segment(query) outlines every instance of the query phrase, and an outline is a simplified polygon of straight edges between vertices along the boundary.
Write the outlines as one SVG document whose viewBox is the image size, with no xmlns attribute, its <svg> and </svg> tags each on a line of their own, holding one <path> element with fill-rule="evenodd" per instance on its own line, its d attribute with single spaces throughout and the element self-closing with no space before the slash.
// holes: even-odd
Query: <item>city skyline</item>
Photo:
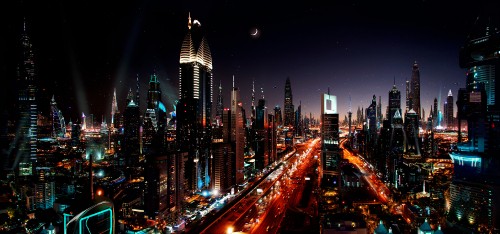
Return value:
<svg viewBox="0 0 500 234">
<path fill-rule="evenodd" d="M 173 110 L 173 101 L 178 100 L 178 56 L 189 13 L 200 22 L 208 40 L 213 56 L 215 84 L 222 82 L 224 99 L 229 100 L 232 78 L 234 74 L 236 86 L 240 89 L 244 108 L 250 111 L 252 80 L 257 90 L 263 89 L 268 110 L 277 105 L 283 108 L 284 86 L 288 76 L 291 81 L 295 98 L 294 105 L 302 104 L 302 113 L 307 116 L 311 111 L 317 119 L 320 111 L 320 95 L 330 89 L 331 94 L 338 96 L 339 113 L 342 119 L 350 106 L 353 112 L 358 106 L 368 108 L 372 95 L 381 96 L 383 110 L 387 105 L 387 96 L 395 80 L 398 91 L 404 92 L 405 81 L 410 80 L 412 63 L 417 60 L 421 73 L 422 106 L 427 114 L 436 96 L 441 111 L 449 89 L 455 94 L 465 81 L 465 70 L 458 66 L 458 51 L 477 22 L 476 18 L 488 10 L 488 4 L 466 8 L 462 6 L 445 15 L 439 11 L 446 9 L 446 4 L 419 2 L 412 2 L 407 5 L 394 5 L 395 9 L 408 9 L 406 14 L 396 10 L 393 17 L 383 14 L 390 12 L 387 6 L 357 2 L 350 4 L 328 4 L 324 6 L 304 3 L 290 4 L 285 10 L 273 5 L 264 8 L 256 4 L 217 3 L 209 5 L 201 3 L 169 5 L 155 2 L 148 5 L 126 5 L 114 9 L 112 4 L 94 10 L 91 5 L 73 6 L 30 3 L 25 11 L 20 10 L 21 4 L 15 9 L 21 13 L 6 25 L 10 35 L 2 41 L 2 72 L 5 77 L 15 77 L 15 61 L 9 61 L 8 56 L 16 52 L 12 47 L 18 43 L 24 15 L 34 48 L 37 72 L 41 85 L 40 112 L 49 113 L 50 98 L 54 95 L 63 114 L 74 118 L 83 112 L 94 114 L 99 121 L 102 114 L 109 123 L 114 88 L 117 89 L 118 108 L 123 111 L 128 90 L 135 87 L 138 74 L 141 85 L 141 98 L 145 99 L 147 83 L 151 74 L 157 73 L 168 110 Z M 87 11 L 94 17 L 86 16 Z M 40 7 L 43 11 L 34 11 Z"/>
</svg>

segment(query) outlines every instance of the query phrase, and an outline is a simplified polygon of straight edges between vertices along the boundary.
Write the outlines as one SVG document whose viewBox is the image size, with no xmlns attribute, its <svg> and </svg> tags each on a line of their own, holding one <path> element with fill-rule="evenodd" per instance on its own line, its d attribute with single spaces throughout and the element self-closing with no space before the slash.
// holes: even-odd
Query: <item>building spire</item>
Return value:
<svg viewBox="0 0 500 234">
<path fill-rule="evenodd" d="M 233 90 L 235 87 L 234 83 L 235 84 L 234 78 L 234 74 L 232 77 L 232 86 Z"/>
<path fill-rule="evenodd" d="M 190 15 L 190 12 L 188 12 L 188 29 L 191 29 L 192 23 Z"/>
</svg>

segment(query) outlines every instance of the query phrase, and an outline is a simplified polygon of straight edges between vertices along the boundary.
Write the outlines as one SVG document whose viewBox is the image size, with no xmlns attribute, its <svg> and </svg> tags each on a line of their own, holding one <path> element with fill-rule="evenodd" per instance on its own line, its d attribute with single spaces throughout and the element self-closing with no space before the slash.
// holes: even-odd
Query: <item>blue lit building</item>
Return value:
<svg viewBox="0 0 500 234">
<path fill-rule="evenodd" d="M 67 208 L 63 214 L 63 233 L 66 234 L 105 233 L 112 234 L 116 233 L 115 227 L 115 223 L 113 203 L 105 200 L 99 201 L 95 201 L 87 205 L 80 204 Z"/>
<path fill-rule="evenodd" d="M 448 221 L 464 229 L 480 232 L 497 232 L 500 228 L 500 181 L 500 159 L 497 155 L 500 155 L 500 112 L 496 101 L 498 94 L 494 91 L 498 85 L 497 78 L 500 73 L 496 72 L 500 64 L 500 32 L 489 24 L 477 34 L 472 34 L 460 51 L 460 67 L 467 69 L 466 87 L 459 90 L 457 99 L 459 132 L 459 141 L 457 145 L 457 152 L 451 152 L 450 155 L 454 163 L 454 175 L 450 190 L 450 199 Z M 467 141 L 462 142 L 460 125 L 462 120 L 467 120 Z"/>
</svg>

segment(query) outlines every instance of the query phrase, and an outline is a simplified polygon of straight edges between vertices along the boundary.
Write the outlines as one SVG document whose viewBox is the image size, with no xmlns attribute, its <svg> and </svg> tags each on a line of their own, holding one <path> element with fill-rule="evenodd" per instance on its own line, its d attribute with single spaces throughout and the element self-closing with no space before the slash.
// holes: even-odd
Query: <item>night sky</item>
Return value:
<svg viewBox="0 0 500 234">
<path fill-rule="evenodd" d="M 28 30 L 34 47 L 38 77 L 40 81 L 40 110 L 44 115 L 49 113 L 49 98 L 54 95 L 66 118 L 76 118 L 82 112 L 109 119 L 113 89 L 117 89 L 119 109 L 123 111 L 128 88 L 135 90 L 135 80 L 138 73 L 141 85 L 142 106 L 144 110 L 149 75 L 155 72 L 159 76 L 164 99 L 171 111 L 173 101 L 177 99 L 180 45 L 187 31 L 188 11 L 193 19 L 199 20 L 207 38 L 213 57 L 214 87 L 222 82 L 224 92 L 225 106 L 229 107 L 229 94 L 233 74 L 236 85 L 241 91 L 242 101 L 249 117 L 251 83 L 254 78 L 258 99 L 262 87 L 270 111 L 278 104 L 283 108 L 285 79 L 290 76 L 295 107 L 301 100 L 303 115 L 312 112 L 317 118 L 320 111 L 320 95 L 330 89 L 330 93 L 337 96 L 340 116 L 346 115 L 351 97 L 353 113 L 359 106 L 367 108 L 373 95 L 381 96 L 384 114 L 393 80 L 402 94 L 402 106 L 404 110 L 405 80 L 410 80 L 413 61 L 419 62 L 421 78 L 421 104 L 427 115 L 435 97 L 441 100 L 440 110 L 450 88 L 456 100 L 457 90 L 465 85 L 465 70 L 458 67 L 458 53 L 468 36 L 477 29 L 477 25 L 488 20 L 488 14 L 499 9 L 500 4 L 486 1 L 383 1 L 348 1 L 325 3 L 321 1 L 177 1 L 89 1 L 32 1 L 1 3 L 0 77 L 8 83 L 1 87 L 5 104 L 17 94 L 12 88 L 16 77 L 16 49 L 25 16 Z M 251 36 L 256 28 L 259 32 L 258 36 Z M 215 105 L 217 89 L 213 88 Z M 489 18 L 495 25 L 495 19 Z"/>
</svg>

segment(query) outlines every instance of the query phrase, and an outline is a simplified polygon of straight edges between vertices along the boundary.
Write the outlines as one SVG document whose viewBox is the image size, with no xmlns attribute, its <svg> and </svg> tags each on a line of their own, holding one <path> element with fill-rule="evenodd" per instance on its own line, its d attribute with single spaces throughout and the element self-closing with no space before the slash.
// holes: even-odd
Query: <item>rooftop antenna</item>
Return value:
<svg viewBox="0 0 500 234">
<path fill-rule="evenodd" d="M 234 90 L 235 84 L 234 86 L 235 83 L 234 78 L 234 74 L 232 77 L 232 86 Z"/>
<path fill-rule="evenodd" d="M 327 92 L 329 93 L 327 93 L 330 97 L 330 87 L 328 87 L 328 91 Z"/>
</svg>

